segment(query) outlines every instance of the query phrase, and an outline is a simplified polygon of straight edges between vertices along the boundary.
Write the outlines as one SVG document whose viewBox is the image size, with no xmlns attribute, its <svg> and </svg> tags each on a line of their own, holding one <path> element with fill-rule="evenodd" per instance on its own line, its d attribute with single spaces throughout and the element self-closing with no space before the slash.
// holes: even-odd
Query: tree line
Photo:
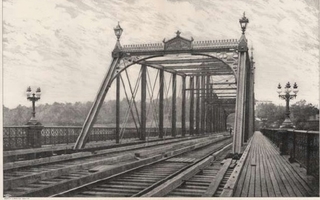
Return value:
<svg viewBox="0 0 320 200">
<path fill-rule="evenodd" d="M 83 102 L 69 103 L 58 103 L 56 102 L 52 104 L 41 104 L 36 106 L 36 119 L 46 126 L 82 126 L 92 106 L 92 102 L 88 102 L 82 103 Z M 3 122 L 4 126 L 24 125 L 29 121 L 32 115 L 32 108 L 30 107 L 20 105 L 12 109 L 3 106 Z M 138 123 L 139 118 L 139 114 L 141 111 L 140 101 L 137 101 L 135 105 L 129 102 L 125 98 L 120 101 L 120 122 L 131 124 L 128 126 L 134 126 L 134 122 Z M 114 125 L 116 121 L 116 100 L 110 100 L 103 103 L 100 110 L 95 123 L 97 125 Z M 147 121 L 150 123 L 156 120 L 158 111 L 158 100 L 154 100 L 146 103 L 147 111 Z M 165 122 L 171 120 L 171 99 L 164 99 L 164 118 Z M 177 115 L 177 122 L 181 121 L 181 105 L 181 98 L 177 98 L 177 105 L 176 109 Z M 132 112 L 128 109 L 130 105 Z M 187 111 L 187 116 L 189 115 Z"/>
<path fill-rule="evenodd" d="M 316 116 L 318 114 L 319 116 L 319 109 L 315 106 L 310 103 L 307 103 L 306 100 L 301 100 L 290 106 L 290 118 L 293 123 L 296 127 L 296 129 L 305 130 L 319 130 L 319 122 L 311 123 L 309 119 Z M 285 118 L 285 106 L 276 105 L 272 103 L 263 103 L 257 105 L 256 110 L 256 116 L 262 121 L 260 122 L 262 126 L 278 128 L 281 125 Z"/>
<path fill-rule="evenodd" d="M 41 104 L 36 106 L 36 117 L 44 126 L 82 126 L 89 111 L 92 105 L 92 102 L 87 102 L 83 103 L 79 102 L 73 103 L 58 103 L 56 102 L 50 105 L 48 104 Z M 319 109 L 315 106 L 303 100 L 297 102 L 290 107 L 291 112 L 290 116 L 297 129 L 304 129 L 302 130 L 314 129 L 318 130 L 320 127 L 311 127 L 315 125 L 308 123 L 309 118 L 319 113 Z M 279 127 L 285 118 L 285 107 L 273 104 L 274 103 L 263 103 L 256 106 L 255 116 L 264 122 L 260 122 L 261 125 L 265 125 L 269 127 Z M 26 124 L 31 117 L 33 108 L 20 105 L 12 109 L 3 106 L 3 126 L 9 126 L 22 125 Z M 134 122 L 138 123 L 139 117 L 137 113 L 141 112 L 140 102 L 136 101 L 136 105 L 130 104 L 132 112 L 129 109 L 129 104 L 126 98 L 120 101 L 120 122 L 122 123 L 126 122 L 127 126 L 134 126 Z M 114 126 L 116 121 L 116 100 L 110 100 L 103 103 L 96 120 L 96 125 L 105 125 Z M 158 106 L 158 99 L 151 101 L 147 101 L 147 122 L 150 124 L 158 120 L 159 107 Z M 164 121 L 169 127 L 171 120 L 171 98 L 164 99 Z M 181 98 L 177 98 L 176 110 L 177 114 L 177 123 L 181 122 Z M 187 123 L 189 120 L 189 102 L 187 99 L 186 119 Z M 234 120 L 231 115 L 228 119 L 228 124 L 233 124 Z"/>
</svg>

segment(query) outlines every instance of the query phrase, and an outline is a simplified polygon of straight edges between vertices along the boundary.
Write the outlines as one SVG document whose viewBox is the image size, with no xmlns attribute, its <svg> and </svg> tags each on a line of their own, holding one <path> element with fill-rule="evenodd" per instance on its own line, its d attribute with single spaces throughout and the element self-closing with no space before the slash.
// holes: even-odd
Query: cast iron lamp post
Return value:
<svg viewBox="0 0 320 200">
<path fill-rule="evenodd" d="M 27 99 L 31 101 L 32 103 L 32 119 L 31 117 L 30 122 L 35 121 L 36 121 L 35 118 L 35 102 L 39 100 L 41 95 L 41 91 L 40 86 L 38 89 L 37 87 L 36 93 L 32 93 L 30 85 L 27 89 L 26 93 L 27 95 Z"/>
<path fill-rule="evenodd" d="M 293 89 L 292 91 L 291 86 L 289 82 L 288 82 L 285 87 L 284 90 L 285 91 L 282 91 L 280 83 L 279 83 L 277 92 L 279 93 L 279 98 L 284 99 L 286 102 L 286 108 L 285 119 L 281 126 L 279 127 L 284 128 L 294 128 L 293 124 L 290 119 L 290 116 L 289 103 L 291 99 L 296 98 L 298 91 L 298 87 L 296 83 L 294 83 Z M 290 92 L 293 91 L 293 93 Z M 282 92 L 284 92 L 284 94 L 282 93 Z"/>
<path fill-rule="evenodd" d="M 118 21 L 118 25 L 117 25 L 115 29 L 114 27 L 114 31 L 117 38 L 117 41 L 119 41 L 122 34 L 123 30 L 120 25 Z"/>
<path fill-rule="evenodd" d="M 114 49 L 112 55 L 113 53 L 113 57 L 118 57 L 120 52 L 122 48 L 120 42 L 120 38 L 123 32 L 123 30 L 120 25 L 118 21 L 118 25 L 114 28 L 114 32 L 117 38 L 117 41 Z M 116 69 L 116 73 L 118 73 L 120 69 L 119 65 L 117 65 Z"/>
<path fill-rule="evenodd" d="M 244 11 L 243 16 L 240 20 L 239 18 L 239 22 L 242 30 L 242 34 L 245 34 L 246 27 L 249 22 L 248 18 L 245 17 L 245 13 Z"/>
<path fill-rule="evenodd" d="M 43 127 L 40 122 L 37 121 L 35 117 L 35 102 L 39 100 L 41 95 L 41 89 L 39 88 L 38 87 L 35 93 L 31 91 L 31 87 L 29 86 L 26 91 L 27 99 L 31 101 L 32 103 L 32 115 L 31 119 L 27 122 L 27 146 L 30 148 L 37 148 L 41 147 L 41 131 Z"/>
</svg>

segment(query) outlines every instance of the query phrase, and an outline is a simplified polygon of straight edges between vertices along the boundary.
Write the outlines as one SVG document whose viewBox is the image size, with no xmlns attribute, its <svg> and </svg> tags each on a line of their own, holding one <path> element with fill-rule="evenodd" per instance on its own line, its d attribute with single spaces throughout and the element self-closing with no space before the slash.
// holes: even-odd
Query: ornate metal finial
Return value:
<svg viewBox="0 0 320 200">
<path fill-rule="evenodd" d="M 290 82 L 289 81 L 286 85 L 286 88 L 291 88 Z"/>
<path fill-rule="evenodd" d="M 179 30 L 176 32 L 177 36 L 180 36 L 181 32 Z"/>
</svg>

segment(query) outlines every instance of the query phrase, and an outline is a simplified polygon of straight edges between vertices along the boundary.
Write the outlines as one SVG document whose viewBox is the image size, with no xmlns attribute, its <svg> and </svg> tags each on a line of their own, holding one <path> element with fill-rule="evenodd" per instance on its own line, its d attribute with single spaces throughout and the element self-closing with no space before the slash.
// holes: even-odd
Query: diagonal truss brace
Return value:
<svg viewBox="0 0 320 200">
<path fill-rule="evenodd" d="M 82 148 L 84 148 L 87 138 L 88 140 L 89 133 L 95 121 L 101 106 L 102 106 L 103 102 L 112 82 L 114 75 L 116 71 L 116 67 L 117 67 L 121 59 L 121 57 L 114 57 L 111 64 L 109 69 L 101 85 L 97 95 L 93 104 L 85 121 L 79 136 L 74 146 L 74 150 L 78 150 Z"/>
</svg>

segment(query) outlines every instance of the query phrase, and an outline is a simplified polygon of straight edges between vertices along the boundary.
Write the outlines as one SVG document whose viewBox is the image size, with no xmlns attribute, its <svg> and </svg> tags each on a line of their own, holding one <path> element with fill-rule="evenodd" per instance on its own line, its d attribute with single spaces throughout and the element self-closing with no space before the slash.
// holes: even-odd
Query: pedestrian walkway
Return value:
<svg viewBox="0 0 320 200">
<path fill-rule="evenodd" d="M 281 156 L 275 146 L 260 132 L 255 132 L 249 153 L 243 168 L 236 188 L 233 195 L 235 197 L 295 197 L 318 196 L 319 194 L 319 183 L 314 177 L 306 175 L 305 170 L 302 170 L 297 163 L 290 163 L 287 156 Z"/>
</svg>

